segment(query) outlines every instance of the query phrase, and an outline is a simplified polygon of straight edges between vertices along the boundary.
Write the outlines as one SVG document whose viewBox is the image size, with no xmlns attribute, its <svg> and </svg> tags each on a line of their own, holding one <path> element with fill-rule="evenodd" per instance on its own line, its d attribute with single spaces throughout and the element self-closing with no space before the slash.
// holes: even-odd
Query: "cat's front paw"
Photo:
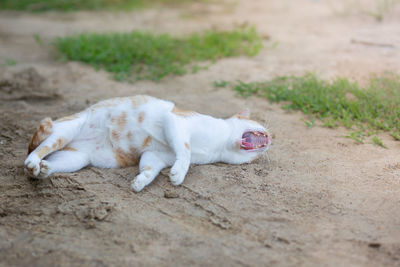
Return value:
<svg viewBox="0 0 400 267">
<path fill-rule="evenodd" d="M 146 185 L 146 180 L 147 180 L 144 174 L 142 173 L 138 175 L 137 175 L 133 181 L 132 181 L 131 185 L 131 189 L 135 191 L 136 192 L 140 192 Z"/>
<path fill-rule="evenodd" d="M 51 168 L 49 162 L 45 160 L 42 160 L 40 163 L 40 171 L 38 175 L 37 174 L 37 178 L 42 178 L 40 179 L 46 178 L 51 175 Z"/>
<path fill-rule="evenodd" d="M 43 179 L 48 177 L 51 173 L 51 169 L 49 165 L 49 162 L 45 160 L 41 160 L 37 157 L 31 157 L 26 160 L 24 164 L 24 169 L 25 173 L 31 177 L 36 178 Z"/>
<path fill-rule="evenodd" d="M 37 178 L 40 172 L 40 162 L 41 162 L 40 158 L 35 155 L 31 156 L 30 156 L 25 160 L 24 165 L 24 169 L 25 173 L 31 177 Z"/>
<path fill-rule="evenodd" d="M 184 180 L 188 169 L 189 168 L 185 166 L 187 165 L 183 163 L 176 162 L 172 168 L 171 167 L 170 176 L 170 180 L 173 185 L 176 186 L 180 185 Z"/>
</svg>

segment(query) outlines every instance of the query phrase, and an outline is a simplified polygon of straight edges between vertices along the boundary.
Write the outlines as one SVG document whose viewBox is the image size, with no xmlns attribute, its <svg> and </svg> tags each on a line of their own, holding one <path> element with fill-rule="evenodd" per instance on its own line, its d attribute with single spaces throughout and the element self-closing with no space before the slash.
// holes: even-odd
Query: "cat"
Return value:
<svg viewBox="0 0 400 267">
<path fill-rule="evenodd" d="M 138 192 L 151 183 L 161 170 L 172 165 L 169 177 L 173 185 L 178 185 L 183 182 L 190 164 L 207 164 L 217 162 L 236 164 L 251 162 L 269 149 L 272 140 L 266 129 L 258 123 L 249 119 L 250 113 L 247 109 L 227 119 L 220 119 L 190 111 L 181 110 L 171 102 L 144 95 L 131 96 L 105 100 L 94 105 L 79 113 L 53 121 L 49 118 L 43 119 L 28 145 L 28 155 L 24 163 L 25 173 L 34 178 L 45 178 L 54 173 L 63 172 L 73 172 L 79 170 L 88 165 L 104 168 L 124 167 L 139 164 L 139 174 L 132 180 L 131 187 L 134 191 Z"/>
</svg>

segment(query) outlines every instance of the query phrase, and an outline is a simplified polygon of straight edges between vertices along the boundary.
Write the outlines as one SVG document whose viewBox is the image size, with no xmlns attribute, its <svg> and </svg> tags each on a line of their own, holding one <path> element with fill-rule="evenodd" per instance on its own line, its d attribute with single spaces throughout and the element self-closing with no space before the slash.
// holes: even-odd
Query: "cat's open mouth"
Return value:
<svg viewBox="0 0 400 267">
<path fill-rule="evenodd" d="M 245 150 L 257 150 L 266 147 L 270 141 L 270 139 L 266 133 L 259 131 L 247 131 L 242 134 L 241 148 Z"/>
</svg>

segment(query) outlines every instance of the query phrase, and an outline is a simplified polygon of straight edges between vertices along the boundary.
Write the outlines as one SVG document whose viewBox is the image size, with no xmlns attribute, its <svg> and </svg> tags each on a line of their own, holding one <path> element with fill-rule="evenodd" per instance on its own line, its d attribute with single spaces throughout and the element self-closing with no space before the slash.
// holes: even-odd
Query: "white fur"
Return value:
<svg viewBox="0 0 400 267">
<path fill-rule="evenodd" d="M 118 167 L 118 161 L 115 150 L 129 154 L 132 147 L 136 149 L 140 158 L 139 168 L 140 172 L 133 181 L 131 186 L 134 191 L 139 192 L 155 178 L 163 168 L 171 166 L 170 177 L 172 184 L 177 185 L 182 183 L 188 170 L 190 163 L 205 164 L 216 162 L 223 162 L 233 164 L 239 164 L 251 161 L 267 150 L 270 145 L 256 151 L 246 151 L 239 148 L 243 132 L 250 130 L 266 132 L 266 129 L 256 122 L 236 116 L 226 119 L 219 119 L 196 113 L 174 113 L 174 103 L 147 96 L 134 96 L 136 97 L 118 98 L 103 101 L 78 114 L 72 119 L 53 123 L 52 133 L 25 159 L 25 168 L 30 176 L 37 178 L 44 178 L 56 172 L 71 172 L 76 171 L 88 165 L 104 168 L 111 168 Z M 51 147 L 61 136 L 66 141 L 63 145 L 38 156 L 40 148 Z M 116 118 L 121 118 L 125 114 L 126 122 L 123 128 L 115 122 Z M 146 147 L 142 147 L 146 139 L 151 138 Z M 113 133 L 117 133 L 118 138 L 114 138 Z M 68 145 L 69 150 L 61 150 Z"/>
</svg>

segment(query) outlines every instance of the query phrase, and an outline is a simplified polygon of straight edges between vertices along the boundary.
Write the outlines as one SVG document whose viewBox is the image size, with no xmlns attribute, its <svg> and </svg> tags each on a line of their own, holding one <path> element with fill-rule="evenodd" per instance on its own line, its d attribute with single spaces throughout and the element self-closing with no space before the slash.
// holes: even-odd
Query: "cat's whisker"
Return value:
<svg viewBox="0 0 400 267">
<path fill-rule="evenodd" d="M 271 162 L 268 152 L 267 153 L 266 151 L 265 156 L 267 160 L 268 164 L 271 164 Z"/>
<path fill-rule="evenodd" d="M 271 171 L 272 171 L 272 167 L 271 160 L 267 151 L 264 155 L 263 153 L 264 158 L 268 159 L 267 160 L 268 166 L 268 170 Z"/>
<path fill-rule="evenodd" d="M 266 123 L 266 128 L 269 128 L 270 123 L 271 119 L 270 117 L 269 117 Z"/>
<path fill-rule="evenodd" d="M 267 132 L 269 133 L 270 131 L 270 123 L 271 119 L 269 117 L 268 119 L 263 125 Z"/>
</svg>

